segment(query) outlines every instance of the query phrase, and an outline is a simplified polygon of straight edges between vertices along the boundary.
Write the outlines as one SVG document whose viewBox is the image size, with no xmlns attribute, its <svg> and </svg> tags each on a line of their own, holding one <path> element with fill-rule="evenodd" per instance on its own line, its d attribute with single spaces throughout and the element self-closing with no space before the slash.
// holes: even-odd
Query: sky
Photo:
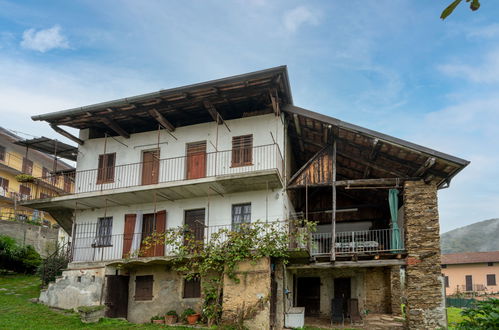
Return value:
<svg viewBox="0 0 499 330">
<path fill-rule="evenodd" d="M 482 220 L 499 217 L 499 41 L 499 1 L 483 0 L 480 10 L 472 12 L 464 2 L 444 22 L 438 17 L 451 0 L 403 0 L 297 1 L 293 0 L 113 1 L 0 1 L 0 126 L 36 136 L 47 136 L 65 140 L 45 123 L 31 121 L 31 116 L 253 71 L 287 64 L 295 105 L 391 135 L 469 160 L 471 164 L 453 179 L 450 188 L 439 191 L 440 224 L 442 232 Z"/>
</svg>

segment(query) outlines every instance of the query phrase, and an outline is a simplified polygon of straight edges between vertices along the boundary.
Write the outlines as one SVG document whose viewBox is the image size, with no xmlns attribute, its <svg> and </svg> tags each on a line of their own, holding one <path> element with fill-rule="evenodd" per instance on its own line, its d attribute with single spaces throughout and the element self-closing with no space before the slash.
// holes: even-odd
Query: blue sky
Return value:
<svg viewBox="0 0 499 330">
<path fill-rule="evenodd" d="M 472 164 L 454 179 L 450 188 L 439 192 L 442 231 L 499 216 L 499 42 L 499 1 L 484 0 L 479 11 L 472 13 L 464 3 L 445 22 L 439 19 L 440 12 L 451 0 L 295 1 L 291 0 L 173 1 L 0 1 L 0 125 L 35 135 L 58 137 L 46 124 L 29 120 L 31 115 L 50 112 L 271 67 L 284 64 L 288 66 L 295 104 L 319 112 L 470 160 Z"/>
</svg>

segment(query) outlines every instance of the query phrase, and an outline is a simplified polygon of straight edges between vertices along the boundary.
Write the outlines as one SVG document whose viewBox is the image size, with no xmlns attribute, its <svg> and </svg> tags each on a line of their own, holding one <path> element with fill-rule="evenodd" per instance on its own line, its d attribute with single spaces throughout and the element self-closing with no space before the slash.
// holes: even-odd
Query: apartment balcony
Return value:
<svg viewBox="0 0 499 330">
<path fill-rule="evenodd" d="M 334 246 L 335 250 L 336 257 L 368 256 L 393 253 L 397 254 L 405 251 L 404 244 L 404 237 L 403 230 L 383 229 L 375 230 L 350 231 L 346 232 L 337 232 Z M 332 233 L 326 233 L 316 232 L 311 234 L 310 251 L 311 255 L 318 257 L 331 254 L 332 246 Z"/>
<path fill-rule="evenodd" d="M 109 167 L 104 167 L 56 175 L 59 181 L 63 175 L 62 182 L 72 182 L 66 186 L 69 190 L 51 192 L 51 195 L 44 198 L 31 198 L 22 204 L 41 209 L 52 209 L 57 208 L 78 209 L 99 208 L 107 206 L 126 205 L 141 203 L 151 203 L 157 201 L 171 201 L 179 199 L 199 197 L 210 195 L 221 195 L 243 191 L 270 189 L 283 187 L 283 158 L 278 144 L 270 144 L 256 147 L 214 152 L 196 152 L 180 157 L 157 159 L 145 162 L 126 164 Z M 36 191 L 40 186 L 39 182 L 30 183 L 31 191 Z"/>
</svg>

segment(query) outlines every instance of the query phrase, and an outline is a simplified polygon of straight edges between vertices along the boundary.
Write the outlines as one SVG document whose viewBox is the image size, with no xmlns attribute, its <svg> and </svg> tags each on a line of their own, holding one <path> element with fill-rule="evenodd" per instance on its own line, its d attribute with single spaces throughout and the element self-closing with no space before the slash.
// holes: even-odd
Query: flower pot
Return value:
<svg viewBox="0 0 499 330">
<path fill-rule="evenodd" d="M 188 324 L 192 325 L 197 324 L 195 323 L 199 320 L 200 314 L 194 314 L 187 316 L 187 318 Z"/>
<path fill-rule="evenodd" d="M 171 325 L 177 323 L 177 319 L 178 319 L 177 315 L 165 315 L 165 324 L 167 324 Z"/>
<path fill-rule="evenodd" d="M 156 320 L 152 320 L 152 323 L 155 324 L 164 324 L 165 322 L 166 321 L 162 319 L 158 319 Z"/>
<path fill-rule="evenodd" d="M 105 316 L 105 311 L 103 308 L 102 310 L 86 311 L 85 312 L 81 311 L 80 312 L 80 317 L 82 322 L 85 323 L 95 323 L 99 322 L 99 320 Z"/>
</svg>

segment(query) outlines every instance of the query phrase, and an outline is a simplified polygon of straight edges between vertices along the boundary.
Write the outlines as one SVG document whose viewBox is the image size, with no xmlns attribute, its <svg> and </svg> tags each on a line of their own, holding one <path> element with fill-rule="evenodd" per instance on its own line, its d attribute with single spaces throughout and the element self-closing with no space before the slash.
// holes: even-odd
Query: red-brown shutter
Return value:
<svg viewBox="0 0 499 330">
<path fill-rule="evenodd" d="M 116 153 L 105 154 L 99 155 L 98 163 L 97 184 L 110 183 L 114 182 L 115 165 Z"/>
<path fill-rule="evenodd" d="M 164 210 L 156 213 L 156 232 L 161 234 L 165 233 L 166 227 L 166 211 Z M 156 244 L 154 256 L 164 256 L 164 243 L 163 243 Z"/>
<path fill-rule="evenodd" d="M 136 301 L 145 300 L 152 300 L 153 296 L 153 275 L 146 275 L 144 276 L 136 276 L 135 285 L 135 299 Z"/>
<path fill-rule="evenodd" d="M 253 135 L 251 134 L 249 135 L 237 136 L 233 137 L 232 142 L 232 167 L 251 165 L 252 163 Z"/>
<path fill-rule="evenodd" d="M 136 214 L 126 214 L 125 217 L 124 233 L 123 244 L 123 249 L 122 256 L 123 258 L 127 258 L 130 252 L 133 240 L 134 233 L 136 220 Z"/>
</svg>

